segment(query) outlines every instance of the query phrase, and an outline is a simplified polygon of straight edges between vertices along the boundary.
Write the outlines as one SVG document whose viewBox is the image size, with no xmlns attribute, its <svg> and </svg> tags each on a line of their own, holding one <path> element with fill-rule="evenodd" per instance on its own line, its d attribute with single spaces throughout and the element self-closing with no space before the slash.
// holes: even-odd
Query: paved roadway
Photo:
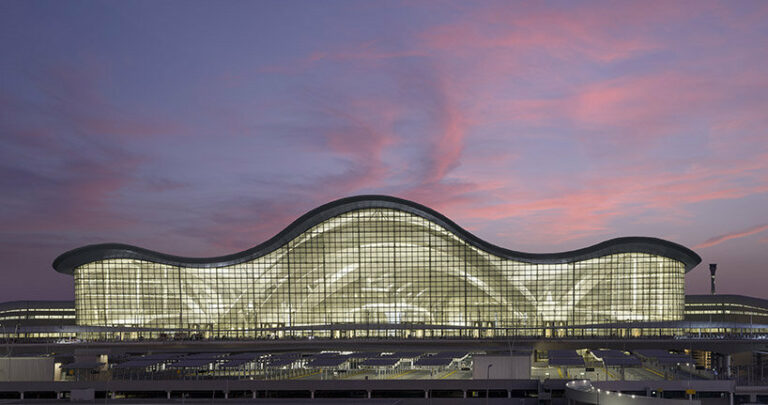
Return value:
<svg viewBox="0 0 768 405">
<path fill-rule="evenodd" d="M 599 367 L 595 367 L 593 371 L 586 371 L 585 368 L 573 368 L 550 366 L 534 366 L 532 369 L 532 378 L 536 378 L 541 380 L 550 379 L 578 379 L 582 378 L 594 381 L 616 381 L 621 380 L 621 374 L 619 370 L 615 369 Z M 630 381 L 643 381 L 664 380 L 664 372 L 651 366 L 645 364 L 641 367 L 631 367 L 625 368 L 624 379 Z M 696 376 L 692 376 L 684 372 L 668 373 L 668 379 L 693 379 L 700 380 L 703 378 Z"/>
<path fill-rule="evenodd" d="M 229 341 L 192 341 L 88 342 L 68 344 L 46 343 L 15 343 L 0 346 L 0 355 L 4 355 L 9 351 L 15 354 L 56 352 L 57 353 L 70 353 L 77 349 L 92 349 L 105 348 L 114 354 L 124 352 L 190 352 L 281 351 L 286 350 L 299 351 L 340 350 L 367 351 L 384 351 L 405 347 L 414 351 L 468 350 L 501 351 L 508 350 L 511 342 L 505 338 L 493 339 L 312 339 L 257 340 Z M 576 349 L 594 347 L 626 350 L 648 348 L 688 349 L 694 346 L 700 350 L 709 350 L 721 353 L 728 353 L 757 350 L 768 350 L 768 340 L 742 339 L 665 339 L 645 338 L 639 339 L 591 338 L 533 339 L 515 338 L 511 344 L 515 347 L 526 347 L 544 351 L 552 349 Z"/>
<path fill-rule="evenodd" d="M 372 369 L 351 370 L 345 373 L 339 373 L 315 371 L 293 377 L 289 379 L 304 380 L 384 380 L 407 380 L 428 379 L 432 380 L 445 379 L 472 379 L 472 372 L 453 368 L 439 372 L 431 372 L 427 370 L 402 370 L 386 373 L 378 373 Z"/>
<path fill-rule="evenodd" d="M 329 380 L 396 380 L 441 379 L 472 379 L 472 371 L 453 368 L 438 372 L 414 369 L 412 370 L 404 369 L 387 372 L 380 372 L 370 369 L 351 370 L 345 373 L 339 373 L 314 371 L 288 378 L 292 379 Z M 573 368 L 550 366 L 533 366 L 531 373 L 532 378 L 541 380 L 552 379 L 578 379 L 583 378 L 595 381 L 621 381 L 621 372 L 615 369 L 597 368 L 593 371 L 587 371 L 583 368 Z M 664 372 L 645 364 L 641 367 L 629 367 L 625 369 L 624 379 L 628 381 L 657 381 L 665 379 Z M 668 380 L 703 380 L 703 378 L 681 371 L 666 374 Z"/>
</svg>

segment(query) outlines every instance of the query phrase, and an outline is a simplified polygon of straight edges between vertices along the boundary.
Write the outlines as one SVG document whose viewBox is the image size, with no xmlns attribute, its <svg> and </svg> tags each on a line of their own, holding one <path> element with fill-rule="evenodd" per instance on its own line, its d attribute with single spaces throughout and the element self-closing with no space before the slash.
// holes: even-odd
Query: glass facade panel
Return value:
<svg viewBox="0 0 768 405">
<path fill-rule="evenodd" d="M 77 325 L 156 328 L 195 331 L 210 336 L 253 336 L 316 335 L 332 337 L 374 336 L 428 336 L 461 335 L 480 337 L 510 332 L 540 334 L 545 330 L 593 324 L 682 320 L 684 304 L 684 263 L 667 257 L 645 253 L 617 253 L 586 260 L 544 264 L 528 263 L 495 256 L 474 246 L 428 219 L 396 209 L 372 208 L 349 211 L 319 223 L 272 252 L 250 261 L 223 267 L 182 267 L 131 259 L 107 259 L 86 264 L 75 268 Z"/>
</svg>

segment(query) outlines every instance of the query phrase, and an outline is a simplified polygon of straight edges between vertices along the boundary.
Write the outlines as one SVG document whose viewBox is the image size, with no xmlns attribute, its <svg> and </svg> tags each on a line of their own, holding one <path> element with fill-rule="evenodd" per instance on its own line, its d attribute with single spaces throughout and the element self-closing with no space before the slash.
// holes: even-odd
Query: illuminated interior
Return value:
<svg viewBox="0 0 768 405">
<path fill-rule="evenodd" d="M 12 301 L 0 303 L 0 339 L 50 339 L 71 338 L 75 337 L 75 332 L 65 328 L 74 324 L 76 316 L 73 301 Z"/>
<path fill-rule="evenodd" d="M 242 263 L 223 266 L 214 265 L 178 266 L 140 259 L 118 258 L 93 261 L 74 267 L 77 325 L 187 330 L 210 336 L 251 337 L 313 336 L 330 337 L 370 337 L 488 336 L 512 334 L 548 335 L 559 328 L 610 323 L 683 320 L 685 263 L 669 257 L 647 253 L 619 252 L 581 260 L 562 258 L 559 263 L 536 263 L 502 257 L 480 248 L 434 221 L 396 208 L 354 209 L 321 221 L 270 252 Z M 586 327 L 579 333 L 590 333 Z"/>
<path fill-rule="evenodd" d="M 717 295 L 690 295 L 686 297 L 685 308 L 685 320 L 693 322 L 729 322 L 734 323 L 768 325 L 768 300 L 757 298 L 738 295 L 727 295 L 719 294 Z"/>
</svg>

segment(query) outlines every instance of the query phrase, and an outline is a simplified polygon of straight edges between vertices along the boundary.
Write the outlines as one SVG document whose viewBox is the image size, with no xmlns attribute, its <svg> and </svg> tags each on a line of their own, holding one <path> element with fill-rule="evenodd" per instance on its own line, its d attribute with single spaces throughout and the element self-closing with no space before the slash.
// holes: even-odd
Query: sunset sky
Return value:
<svg viewBox="0 0 768 405">
<path fill-rule="evenodd" d="M 685 277 L 687 293 L 708 293 L 708 263 L 719 263 L 718 292 L 768 297 L 768 1 L 509 2 L 427 1 L 130 1 L 126 2 L 3 0 L 0 9 L 0 300 L 73 299 L 72 277 L 55 273 L 50 264 L 62 252 L 90 243 L 119 242 L 184 256 L 214 256 L 245 250 L 274 235 L 301 214 L 331 200 L 356 194 L 387 194 L 409 199 L 436 209 L 481 238 L 516 251 L 549 252 L 576 249 L 619 236 L 656 236 L 693 248 L 705 261 Z"/>
</svg>

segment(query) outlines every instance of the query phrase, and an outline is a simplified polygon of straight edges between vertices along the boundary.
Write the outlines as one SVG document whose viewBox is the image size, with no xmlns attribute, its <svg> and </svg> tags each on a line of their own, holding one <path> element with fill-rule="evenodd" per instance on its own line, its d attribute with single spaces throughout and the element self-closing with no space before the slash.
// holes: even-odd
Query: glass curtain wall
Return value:
<svg viewBox="0 0 768 405">
<path fill-rule="evenodd" d="M 644 253 L 620 253 L 587 260 L 560 264 L 532 264 L 498 257 L 472 246 L 444 228 L 424 218 L 398 210 L 377 208 L 351 211 L 318 224 L 275 251 L 251 261 L 225 267 L 181 267 L 130 259 L 110 259 L 82 265 L 75 270 L 77 324 L 81 325 L 152 328 L 187 331 L 212 336 L 249 337 L 317 336 L 332 337 L 398 336 L 402 337 L 451 336 L 479 337 L 508 334 L 545 335 L 575 332 L 564 327 L 608 323 L 682 320 L 684 304 L 684 264 L 676 260 Z M 578 333 L 600 333 L 583 329 Z"/>
</svg>

